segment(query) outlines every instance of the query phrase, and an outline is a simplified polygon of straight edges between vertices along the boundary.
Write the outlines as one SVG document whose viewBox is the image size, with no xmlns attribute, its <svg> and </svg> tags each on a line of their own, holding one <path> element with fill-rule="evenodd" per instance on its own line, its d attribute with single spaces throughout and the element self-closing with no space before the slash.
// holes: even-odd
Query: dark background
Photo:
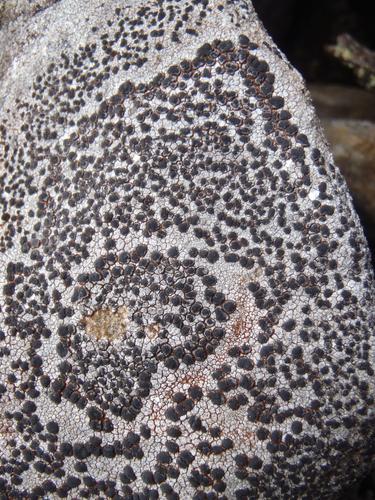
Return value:
<svg viewBox="0 0 375 500">
<path fill-rule="evenodd" d="M 370 49 L 375 50 L 375 0 L 369 2 L 358 0 L 317 0 L 313 2 L 306 0 L 253 0 L 253 4 L 260 18 L 268 31 L 281 50 L 285 53 L 289 60 L 300 72 L 309 83 L 325 83 L 359 87 L 352 71 L 345 67 L 326 52 L 325 46 L 334 44 L 338 35 L 342 33 L 348 33 Z M 375 472 L 365 478 L 351 489 L 344 492 L 340 500 L 375 500 Z M 362 212 L 360 204 L 356 203 L 356 208 L 361 218 L 374 260 L 375 254 L 375 213 L 372 218 Z"/>
<path fill-rule="evenodd" d="M 369 2 L 358 0 L 318 0 L 314 1 L 288 0 L 253 0 L 254 6 L 259 16 L 276 43 L 284 52 L 292 63 L 303 75 L 309 81 L 315 81 L 335 83 L 355 84 L 355 79 L 350 71 L 334 60 L 325 53 L 324 46 L 335 42 L 337 35 L 346 32 L 371 49 L 375 50 L 375 1 Z"/>
</svg>

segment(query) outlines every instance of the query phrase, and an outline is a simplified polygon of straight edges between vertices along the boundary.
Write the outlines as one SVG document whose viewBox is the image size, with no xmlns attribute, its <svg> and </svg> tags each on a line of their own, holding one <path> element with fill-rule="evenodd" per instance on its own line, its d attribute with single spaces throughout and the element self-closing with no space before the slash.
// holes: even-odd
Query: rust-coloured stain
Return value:
<svg viewBox="0 0 375 500">
<path fill-rule="evenodd" d="M 128 322 L 128 309 L 124 306 L 123 306 L 115 310 L 111 309 L 99 309 L 90 315 L 83 318 L 83 324 L 85 325 L 86 333 L 98 340 L 102 339 L 106 339 L 111 341 L 125 337 L 127 332 Z"/>
</svg>

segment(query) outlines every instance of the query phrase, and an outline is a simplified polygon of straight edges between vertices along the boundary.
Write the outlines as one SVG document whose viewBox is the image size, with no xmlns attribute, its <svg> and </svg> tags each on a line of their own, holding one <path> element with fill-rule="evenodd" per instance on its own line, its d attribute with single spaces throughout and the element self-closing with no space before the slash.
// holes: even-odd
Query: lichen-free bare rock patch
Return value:
<svg viewBox="0 0 375 500">
<path fill-rule="evenodd" d="M 62 0 L 37 13 L 16 17 L 3 28 L 0 46 L 8 55 L 0 65 L 4 75 L 0 83 L 0 151 L 1 185 L 0 270 L 1 274 L 0 387 L 0 489 L 4 498 L 273 498 L 332 498 L 370 467 L 374 439 L 374 285 L 366 243 L 343 178 L 333 163 L 300 76 L 293 70 L 260 25 L 250 2 L 147 2 Z M 10 52 L 5 33 L 12 33 Z"/>
<path fill-rule="evenodd" d="M 88 316 L 82 319 L 86 332 L 89 336 L 93 336 L 96 340 L 103 339 L 107 339 L 111 341 L 118 339 L 123 340 L 126 335 L 128 319 L 128 312 L 127 307 L 123 306 L 116 310 L 106 309 L 98 309 Z"/>
</svg>

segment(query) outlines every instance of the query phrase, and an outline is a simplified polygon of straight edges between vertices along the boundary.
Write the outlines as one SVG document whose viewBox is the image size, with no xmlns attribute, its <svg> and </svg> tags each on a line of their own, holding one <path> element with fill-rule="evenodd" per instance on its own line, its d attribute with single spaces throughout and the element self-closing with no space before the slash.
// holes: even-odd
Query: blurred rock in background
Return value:
<svg viewBox="0 0 375 500">
<path fill-rule="evenodd" d="M 358 41 L 348 33 L 343 33 L 337 37 L 336 43 L 333 45 L 328 45 L 325 50 L 334 57 L 338 59 L 344 65 L 353 71 L 358 81 L 359 85 L 370 90 L 375 90 L 375 52 L 369 49 Z"/>
<path fill-rule="evenodd" d="M 320 118 L 332 118 L 332 117 L 345 119 L 364 120 L 375 122 L 375 93 L 356 87 L 332 84 L 322 84 L 316 83 L 314 84 L 308 84 L 309 89 L 315 105 L 316 105 Z"/>
</svg>

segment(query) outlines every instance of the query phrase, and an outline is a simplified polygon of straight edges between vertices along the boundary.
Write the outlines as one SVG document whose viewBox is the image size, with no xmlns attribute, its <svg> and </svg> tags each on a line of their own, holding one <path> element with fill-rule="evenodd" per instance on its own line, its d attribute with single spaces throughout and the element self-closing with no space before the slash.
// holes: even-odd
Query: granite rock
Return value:
<svg viewBox="0 0 375 500">
<path fill-rule="evenodd" d="M 336 168 L 302 80 L 266 34 L 249 1 L 106 1 L 60 0 L 39 11 L 25 9 L 29 2 L 19 2 L 20 13 L 4 23 L 1 31 L 0 134 L 1 195 L 0 267 L 2 292 L 0 302 L 0 489 L 2 498 L 230 498 L 333 498 L 369 469 L 374 446 L 374 283 L 367 246 L 345 182 Z"/>
</svg>

